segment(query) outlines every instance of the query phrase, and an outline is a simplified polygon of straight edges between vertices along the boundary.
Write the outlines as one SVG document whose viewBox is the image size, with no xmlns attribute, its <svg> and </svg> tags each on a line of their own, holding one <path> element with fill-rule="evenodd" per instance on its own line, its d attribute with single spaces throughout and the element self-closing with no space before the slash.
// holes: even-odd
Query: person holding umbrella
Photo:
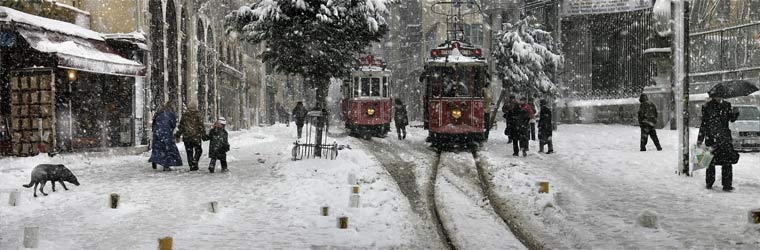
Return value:
<svg viewBox="0 0 760 250">
<path fill-rule="evenodd" d="M 724 84 L 718 84 L 707 93 L 710 99 L 702 108 L 701 124 L 696 144 L 700 145 L 704 142 L 706 146 L 710 147 L 713 155 L 713 159 L 706 171 L 706 188 L 711 190 L 715 179 L 715 165 L 721 165 L 722 169 L 721 173 L 723 190 L 727 192 L 733 191 L 732 182 L 732 164 L 738 163 L 739 155 L 733 148 L 731 132 L 729 128 L 729 122 L 735 122 L 738 117 L 739 113 L 733 113 L 731 105 L 732 104 L 722 99 L 741 96 L 734 88 L 728 87 Z"/>
</svg>

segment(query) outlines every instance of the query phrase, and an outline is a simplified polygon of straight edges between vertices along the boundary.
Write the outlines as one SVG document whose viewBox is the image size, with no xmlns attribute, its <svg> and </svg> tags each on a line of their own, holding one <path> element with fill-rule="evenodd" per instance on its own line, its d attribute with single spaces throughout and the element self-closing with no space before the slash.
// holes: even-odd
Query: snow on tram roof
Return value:
<svg viewBox="0 0 760 250">
<path fill-rule="evenodd" d="M 357 68 L 356 71 L 390 71 L 386 69 L 378 66 L 368 66 L 364 65 Z"/>
<path fill-rule="evenodd" d="M 450 63 L 472 63 L 481 64 L 479 63 L 485 64 L 486 60 L 482 58 L 467 56 L 462 55 L 458 48 L 453 48 L 450 55 L 430 58 L 426 61 L 429 63 L 443 64 Z M 441 48 L 450 48 L 446 46 L 444 47 L 438 47 Z"/>
</svg>

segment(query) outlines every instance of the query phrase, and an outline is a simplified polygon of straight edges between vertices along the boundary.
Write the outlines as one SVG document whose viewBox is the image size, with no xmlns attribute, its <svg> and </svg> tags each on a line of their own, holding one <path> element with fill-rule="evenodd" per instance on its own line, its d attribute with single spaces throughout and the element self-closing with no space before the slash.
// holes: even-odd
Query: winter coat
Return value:
<svg viewBox="0 0 760 250">
<path fill-rule="evenodd" d="M 303 106 L 297 106 L 293 109 L 292 114 L 293 116 L 295 121 L 298 126 L 303 126 L 306 116 L 308 112 Z"/>
<path fill-rule="evenodd" d="M 486 88 L 485 87 L 483 91 L 484 101 L 485 113 L 490 113 L 492 112 L 491 107 L 493 100 L 493 98 L 490 89 Z"/>
<path fill-rule="evenodd" d="M 645 101 L 640 104 L 640 108 L 638 112 L 638 118 L 640 127 L 641 126 L 655 127 L 657 123 L 658 112 L 655 104 L 650 101 Z"/>
<path fill-rule="evenodd" d="M 513 140 L 525 139 L 528 138 L 529 134 L 530 109 L 523 107 L 518 108 L 514 108 L 511 113 L 511 117 L 512 119 L 510 133 L 511 131 L 511 137 L 514 137 Z"/>
<path fill-rule="evenodd" d="M 735 160 L 738 160 L 738 154 L 733 149 L 731 132 L 729 128 L 729 122 L 734 122 L 738 118 L 738 114 L 733 114 L 731 104 L 725 101 L 719 102 L 711 100 L 702 107 L 702 112 L 701 123 L 697 141 L 704 142 L 706 146 L 713 148 L 713 161 L 716 165 L 733 164 Z"/>
<path fill-rule="evenodd" d="M 504 132 L 507 136 L 512 137 L 513 135 L 512 131 L 513 132 L 515 125 L 514 126 L 515 121 L 515 117 L 516 111 L 515 113 L 516 108 L 515 108 L 517 104 L 513 102 L 509 101 L 506 101 L 502 107 L 501 105 L 501 112 L 504 113 L 504 118 L 506 121 L 506 128 L 504 128 Z"/>
<path fill-rule="evenodd" d="M 396 127 L 404 127 L 408 125 L 408 118 L 407 113 L 406 106 L 402 104 L 401 105 L 395 104 L 394 107 L 395 111 L 394 112 L 394 119 Z"/>
<path fill-rule="evenodd" d="M 540 140 L 545 140 L 551 137 L 553 129 L 552 122 L 552 116 L 550 108 L 546 106 L 542 106 L 540 110 L 539 116 L 538 127 L 538 136 Z"/>
<path fill-rule="evenodd" d="M 528 106 L 530 114 L 530 123 L 535 123 L 535 115 L 537 111 L 533 102 L 527 102 L 529 103 L 524 104 Z"/>
<path fill-rule="evenodd" d="M 204 135 L 206 134 L 205 129 L 200 117 L 200 113 L 196 110 L 188 110 L 183 116 L 179 124 L 179 128 L 177 134 L 174 136 L 179 137 L 184 136 L 183 139 L 184 143 L 200 144 Z"/>
<path fill-rule="evenodd" d="M 214 127 L 209 132 L 205 139 L 210 140 L 209 147 L 209 158 L 216 159 L 222 159 L 226 156 L 226 152 L 230 151 L 230 146 L 228 142 L 228 133 L 224 128 Z"/>
<path fill-rule="evenodd" d="M 177 147 L 174 141 L 173 130 L 176 126 L 176 114 L 168 109 L 160 112 L 154 117 L 152 131 L 151 157 L 150 157 L 149 161 L 166 167 L 175 166 L 183 166 L 182 161 Z"/>
</svg>

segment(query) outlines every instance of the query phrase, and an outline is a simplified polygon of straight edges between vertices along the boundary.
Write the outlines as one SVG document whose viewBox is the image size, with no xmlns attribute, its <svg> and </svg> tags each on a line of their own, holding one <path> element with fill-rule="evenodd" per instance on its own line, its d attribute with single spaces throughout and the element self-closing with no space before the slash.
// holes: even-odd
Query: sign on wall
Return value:
<svg viewBox="0 0 760 250">
<path fill-rule="evenodd" d="M 562 10 L 561 14 L 564 16 L 579 15 L 598 14 L 607 13 L 626 12 L 645 9 L 652 8 L 652 0 L 564 0 L 562 3 Z"/>
</svg>

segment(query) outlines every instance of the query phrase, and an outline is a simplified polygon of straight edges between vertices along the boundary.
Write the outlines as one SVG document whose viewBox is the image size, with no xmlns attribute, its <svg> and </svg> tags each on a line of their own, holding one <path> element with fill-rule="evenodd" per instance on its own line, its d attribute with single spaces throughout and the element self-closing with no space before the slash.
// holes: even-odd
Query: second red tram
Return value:
<svg viewBox="0 0 760 250">
<path fill-rule="evenodd" d="M 391 71 L 387 70 L 384 61 L 375 58 L 371 54 L 366 57 L 361 59 L 356 68 L 352 71 L 350 79 L 344 81 L 341 90 L 343 97 L 341 102 L 342 114 L 345 121 L 345 126 L 349 133 L 353 135 L 366 137 L 375 136 L 385 136 L 390 129 L 390 125 L 392 113 L 392 96 Z"/>
<path fill-rule="evenodd" d="M 487 79 L 487 61 L 482 57 L 480 49 L 460 41 L 447 41 L 447 42 L 430 51 L 430 57 L 425 63 L 425 70 L 419 80 L 425 84 L 425 92 L 423 98 L 424 113 L 423 111 L 424 127 L 429 131 L 428 142 L 461 145 L 472 142 L 480 142 L 486 140 L 484 114 L 487 107 L 484 103 L 483 92 Z"/>
</svg>

